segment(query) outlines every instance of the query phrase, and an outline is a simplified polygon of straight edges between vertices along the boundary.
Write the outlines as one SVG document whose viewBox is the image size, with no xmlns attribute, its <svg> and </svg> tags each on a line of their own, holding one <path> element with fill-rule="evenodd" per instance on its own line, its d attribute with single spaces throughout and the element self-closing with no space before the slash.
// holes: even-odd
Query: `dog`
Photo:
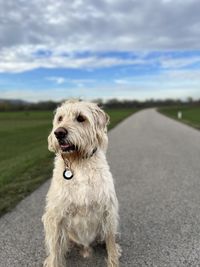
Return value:
<svg viewBox="0 0 200 267">
<path fill-rule="evenodd" d="M 81 254 L 85 257 L 91 256 L 91 245 L 95 242 L 105 242 L 107 251 L 107 267 L 118 267 L 121 251 L 120 247 L 116 242 L 116 236 L 118 228 L 118 202 L 115 191 L 113 179 L 105 156 L 108 142 L 107 131 L 107 126 L 109 122 L 109 116 L 96 104 L 91 102 L 72 100 L 64 101 L 57 109 L 53 121 L 53 128 L 48 137 L 48 149 L 56 154 L 54 164 L 53 176 L 49 190 L 47 194 L 45 212 L 42 218 L 45 232 L 45 241 L 47 253 L 47 257 L 44 263 L 43 267 L 62 267 L 66 266 L 66 254 L 74 244 L 78 245 L 81 249 Z"/>
</svg>

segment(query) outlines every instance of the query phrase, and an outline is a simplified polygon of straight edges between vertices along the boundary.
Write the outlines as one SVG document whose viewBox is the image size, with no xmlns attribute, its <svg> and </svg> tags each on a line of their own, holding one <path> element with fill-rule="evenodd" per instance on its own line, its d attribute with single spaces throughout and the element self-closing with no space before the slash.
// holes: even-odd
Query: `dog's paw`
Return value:
<svg viewBox="0 0 200 267">
<path fill-rule="evenodd" d="M 90 247 L 84 247 L 80 250 L 80 254 L 81 254 L 83 258 L 87 258 L 91 257 L 92 253 L 92 248 Z"/>
</svg>

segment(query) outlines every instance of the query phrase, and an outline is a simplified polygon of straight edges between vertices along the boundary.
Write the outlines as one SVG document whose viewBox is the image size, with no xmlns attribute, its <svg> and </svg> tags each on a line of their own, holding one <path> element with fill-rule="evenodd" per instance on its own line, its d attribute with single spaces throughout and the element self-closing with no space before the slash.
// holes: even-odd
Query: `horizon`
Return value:
<svg viewBox="0 0 200 267">
<path fill-rule="evenodd" d="M 164 99 L 168 98 L 185 100 L 189 97 L 200 99 L 200 34 L 199 19 L 200 6 L 198 0 L 173 1 L 169 0 L 152 0 L 150 4 L 148 0 L 138 1 L 119 0 L 85 1 L 77 0 L 70 3 L 60 0 L 55 3 L 50 0 L 38 2 L 32 1 L 26 2 L 22 0 L 13 1 L 9 4 L 3 1 L 0 5 L 2 12 L 1 17 L 0 40 L 0 98 L 9 99 L 20 99 L 34 102 L 52 100 L 59 101 L 66 98 L 82 98 L 88 100 L 100 98 L 107 99 L 136 99 L 142 101 L 146 99 Z"/>
<path fill-rule="evenodd" d="M 8 99 L 0 98 L 0 104 L 6 102 L 13 104 L 11 105 L 19 104 L 26 105 L 26 104 L 30 105 L 34 104 L 47 103 L 49 102 L 54 103 L 61 103 L 68 100 L 72 99 L 82 101 L 90 101 L 98 103 L 106 104 L 113 101 L 117 101 L 119 103 L 128 102 L 126 103 L 133 102 L 143 103 L 154 102 L 162 102 L 164 103 L 168 101 L 184 103 L 199 103 L 200 99 L 200 98 L 196 98 L 188 97 L 184 99 L 176 98 L 167 98 L 163 99 L 159 98 L 152 98 L 141 100 L 140 100 L 133 98 L 126 99 L 112 98 L 103 99 L 103 98 L 90 99 L 90 100 L 79 98 L 64 98 L 58 101 L 55 101 L 51 99 L 44 100 L 40 101 L 41 100 L 36 101 L 32 101 L 20 99 L 19 98 L 17 99 Z"/>
</svg>

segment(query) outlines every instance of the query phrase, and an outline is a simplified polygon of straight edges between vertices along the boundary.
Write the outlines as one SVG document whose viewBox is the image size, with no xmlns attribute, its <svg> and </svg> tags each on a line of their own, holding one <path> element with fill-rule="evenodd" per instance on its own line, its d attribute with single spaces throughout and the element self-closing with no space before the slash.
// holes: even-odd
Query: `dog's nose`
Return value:
<svg viewBox="0 0 200 267">
<path fill-rule="evenodd" d="M 58 140 L 59 140 L 63 139 L 67 136 L 68 132 L 65 128 L 61 127 L 60 127 L 58 128 L 54 131 L 54 133 L 55 135 Z"/>
</svg>

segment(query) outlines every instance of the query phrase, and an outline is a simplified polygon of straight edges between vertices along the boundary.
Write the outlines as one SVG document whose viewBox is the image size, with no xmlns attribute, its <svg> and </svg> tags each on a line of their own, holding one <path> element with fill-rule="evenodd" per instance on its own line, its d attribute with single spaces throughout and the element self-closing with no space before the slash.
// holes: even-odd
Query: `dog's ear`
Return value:
<svg viewBox="0 0 200 267">
<path fill-rule="evenodd" d="M 48 147 L 49 151 L 54 152 L 56 152 L 54 150 L 52 137 L 52 133 L 50 133 L 48 137 Z"/>
<path fill-rule="evenodd" d="M 95 118 L 95 120 L 98 126 L 100 126 L 101 129 L 102 127 L 105 131 L 107 128 L 108 123 L 109 125 L 110 119 L 109 115 L 105 112 L 98 106 L 96 105 L 95 109 L 94 110 L 93 114 Z"/>
<path fill-rule="evenodd" d="M 107 132 L 107 126 L 109 123 L 110 119 L 107 113 L 104 112 L 101 108 L 96 105 L 95 104 L 95 108 L 93 110 L 93 114 L 95 122 L 96 134 L 98 142 L 98 143 L 103 149 L 106 153 L 108 141 Z"/>
</svg>

